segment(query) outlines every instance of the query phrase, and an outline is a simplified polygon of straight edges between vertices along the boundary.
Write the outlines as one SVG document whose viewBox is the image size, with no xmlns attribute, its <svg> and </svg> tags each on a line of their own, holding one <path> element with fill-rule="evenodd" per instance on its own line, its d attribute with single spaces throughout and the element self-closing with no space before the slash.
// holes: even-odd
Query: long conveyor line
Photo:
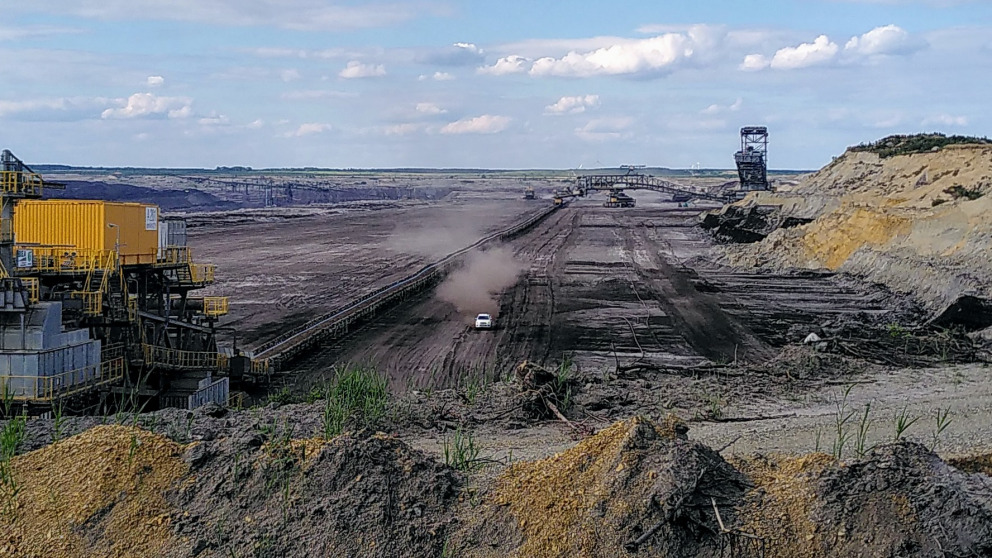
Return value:
<svg viewBox="0 0 992 558">
<path fill-rule="evenodd" d="M 314 319 L 265 342 L 258 346 L 248 355 L 254 363 L 254 369 L 266 372 L 273 372 L 300 355 L 305 350 L 346 334 L 355 323 L 368 318 L 408 297 L 434 284 L 456 265 L 465 254 L 492 243 L 506 241 L 526 232 L 562 206 L 553 205 L 508 228 L 483 238 L 472 244 L 424 267 L 412 275 L 372 292 L 342 308 Z"/>
</svg>

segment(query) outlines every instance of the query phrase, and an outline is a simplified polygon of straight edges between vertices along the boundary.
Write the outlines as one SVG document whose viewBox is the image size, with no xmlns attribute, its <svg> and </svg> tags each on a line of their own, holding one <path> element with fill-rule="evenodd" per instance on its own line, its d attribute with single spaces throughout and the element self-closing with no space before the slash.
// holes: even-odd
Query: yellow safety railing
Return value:
<svg viewBox="0 0 992 558">
<path fill-rule="evenodd" d="M 51 401 L 90 390 L 96 387 L 121 380 L 126 370 L 125 358 L 121 357 L 94 365 L 68 371 L 51 376 L 0 375 L 0 391 L 15 401 Z"/>
<path fill-rule="evenodd" d="M 175 264 L 186 263 L 191 261 L 190 251 L 188 247 L 184 246 L 169 246 L 165 248 L 162 258 L 158 262 L 165 264 Z"/>
<path fill-rule="evenodd" d="M 269 359 L 261 359 L 257 360 L 251 360 L 250 373 L 255 374 L 267 374 L 271 372 L 271 367 Z"/>
<path fill-rule="evenodd" d="M 101 348 L 102 361 L 109 361 L 125 357 L 127 350 L 127 343 L 113 343 L 111 344 L 104 344 Z"/>
<path fill-rule="evenodd" d="M 138 303 L 137 296 L 129 296 L 127 300 L 127 306 L 128 318 L 129 322 L 133 322 L 137 321 L 138 313 Z"/>
<path fill-rule="evenodd" d="M 38 302 L 40 299 L 40 280 L 36 277 L 20 277 L 21 281 L 25 288 L 27 289 L 28 293 L 29 302 L 34 303 Z"/>
<path fill-rule="evenodd" d="M 226 315 L 229 310 L 229 301 L 228 297 L 203 297 L 203 312 L 205 316 L 216 317 Z"/>
<path fill-rule="evenodd" d="M 31 273 L 39 272 L 44 273 L 73 273 L 88 272 L 95 268 L 116 268 L 116 253 L 111 250 L 101 250 L 47 247 L 16 246 L 15 250 L 31 250 L 33 254 L 33 265 L 29 268 L 19 268 L 24 271 Z"/>
<path fill-rule="evenodd" d="M 98 315 L 102 314 L 103 304 L 103 293 L 98 291 L 73 291 L 71 294 L 72 298 L 76 298 L 82 300 L 84 314 L 89 315 Z"/>
<path fill-rule="evenodd" d="M 6 194 L 14 194 L 30 196 L 41 196 L 43 192 L 43 181 L 41 175 L 34 173 L 29 173 L 14 171 L 0 171 L 0 189 Z"/>
<path fill-rule="evenodd" d="M 143 343 L 142 347 L 146 364 L 153 364 L 162 365 L 170 368 L 186 370 L 196 370 L 211 369 L 220 370 L 227 367 L 227 356 L 220 353 L 208 352 L 186 351 L 151 345 Z"/>
<path fill-rule="evenodd" d="M 212 264 L 199 264 L 189 263 L 190 275 L 192 283 L 199 284 L 213 283 L 215 279 L 215 274 L 216 266 Z"/>
<path fill-rule="evenodd" d="M 83 312 L 88 315 L 99 315 L 103 313 L 103 295 L 108 289 L 110 276 L 117 268 L 119 261 L 115 251 L 100 251 L 102 258 L 89 260 L 91 264 L 87 271 L 87 275 L 84 284 L 88 286 L 92 284 L 93 277 L 98 271 L 102 271 L 99 285 L 95 291 L 73 291 L 70 296 L 83 300 Z"/>
</svg>

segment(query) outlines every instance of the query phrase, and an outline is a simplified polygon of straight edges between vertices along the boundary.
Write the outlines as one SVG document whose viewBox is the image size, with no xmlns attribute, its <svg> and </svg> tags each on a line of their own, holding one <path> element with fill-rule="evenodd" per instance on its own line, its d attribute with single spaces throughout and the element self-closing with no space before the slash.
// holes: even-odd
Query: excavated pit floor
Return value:
<svg viewBox="0 0 992 558">
<path fill-rule="evenodd" d="M 428 292 L 391 309 L 349 336 L 304 356 L 294 364 L 287 380 L 302 391 L 333 373 L 333 366 L 349 363 L 375 366 L 389 377 L 394 390 L 460 386 L 470 378 L 503 378 L 525 358 L 549 366 L 569 358 L 584 370 L 610 370 L 619 365 L 688 366 L 703 364 L 758 363 L 773 357 L 784 343 L 798 343 L 823 323 L 869 316 L 874 320 L 903 317 L 902 303 L 883 290 L 827 274 L 761 275 L 712 266 L 705 257 L 713 241 L 695 225 L 700 208 L 679 208 L 670 202 L 642 196 L 636 209 L 603 208 L 597 200 L 581 200 L 556 213 L 528 233 L 508 243 L 524 270 L 518 282 L 499 295 L 498 327 L 492 331 L 476 331 L 470 326 L 474 313 L 461 312 Z M 384 257 L 351 270 L 355 284 L 377 286 L 396 279 L 424 261 L 408 255 L 399 258 L 400 267 L 384 268 Z M 350 245 L 353 259 L 379 251 L 372 247 L 374 233 L 368 232 Z M 389 229 L 373 218 L 397 219 L 397 215 L 375 212 L 361 217 L 370 231 Z M 520 215 L 521 203 L 512 202 L 502 209 L 503 224 Z M 436 214 L 445 211 L 442 204 L 429 209 Z M 341 300 L 339 292 L 328 299 Z"/>
</svg>

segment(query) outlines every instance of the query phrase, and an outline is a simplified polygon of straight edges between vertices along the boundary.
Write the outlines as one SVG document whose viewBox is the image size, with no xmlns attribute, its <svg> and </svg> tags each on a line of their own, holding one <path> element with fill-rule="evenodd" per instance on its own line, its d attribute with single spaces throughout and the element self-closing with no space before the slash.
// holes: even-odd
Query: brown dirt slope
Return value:
<svg viewBox="0 0 992 558">
<path fill-rule="evenodd" d="M 992 485 L 988 476 L 969 474 L 951 467 L 918 443 L 901 443 L 878 447 L 861 460 L 846 464 L 840 463 L 821 453 L 797 458 L 756 456 L 734 461 L 756 485 L 737 510 L 745 529 L 763 537 L 767 558 L 785 558 L 795 556 L 986 556 L 992 549 L 992 503 L 989 492 Z"/>
<path fill-rule="evenodd" d="M 715 545 L 718 528 L 710 498 L 714 498 L 730 517 L 730 506 L 745 492 L 746 480 L 713 450 L 684 438 L 685 427 L 675 422 L 666 427 L 657 427 L 645 419 L 635 418 L 615 424 L 563 453 L 542 461 L 516 464 L 508 469 L 496 482 L 483 507 L 470 517 L 468 527 L 455 537 L 455 546 L 466 556 L 488 557 L 505 556 L 543 558 L 581 556 L 616 556 L 623 548 L 647 556 L 706 556 Z"/>
<path fill-rule="evenodd" d="M 992 188 L 992 145 L 951 145 L 937 151 L 881 158 L 875 153 L 849 151 L 818 172 L 806 178 L 791 192 L 758 193 L 736 204 L 737 210 L 772 206 L 780 209 L 774 219 L 783 222 L 787 218 L 813 220 L 805 225 L 777 229 L 757 244 L 727 247 L 727 262 L 748 267 L 827 269 L 852 273 L 905 293 L 911 293 L 932 310 L 940 312 L 965 294 L 992 300 L 992 262 L 987 254 L 992 242 L 992 197 L 986 195 Z"/>
<path fill-rule="evenodd" d="M 181 460 L 182 447 L 166 438 L 135 428 L 119 426 L 98 426 L 79 435 L 13 459 L 14 491 L 5 490 L 5 513 L 0 516 L 0 556 L 10 556 L 56 558 L 156 556 L 177 542 L 172 533 L 170 523 L 172 509 L 165 497 L 187 475 L 187 465 Z"/>
<path fill-rule="evenodd" d="M 121 426 L 102 426 L 12 459 L 18 492 L 5 498 L 8 505 L 0 516 L 0 556 L 283 557 L 287 556 L 438 557 L 612 557 L 633 554 L 646 557 L 680 557 L 987 556 L 992 554 L 992 477 L 953 468 L 921 445 L 906 442 L 880 446 L 859 460 L 842 464 L 820 453 L 798 458 L 756 456 L 725 461 L 716 450 L 688 439 L 686 425 L 671 415 L 660 425 L 636 417 L 609 427 L 550 459 L 516 463 L 502 471 L 481 497 L 464 484 L 460 474 L 393 437 L 377 434 L 342 435 L 331 440 L 294 437 L 294 432 L 311 431 L 322 406 L 299 406 L 275 414 L 271 408 L 229 413 L 217 408 L 192 415 L 160 413 L 152 417 L 167 432 L 174 418 L 188 424 L 183 446 L 157 434 Z"/>
</svg>

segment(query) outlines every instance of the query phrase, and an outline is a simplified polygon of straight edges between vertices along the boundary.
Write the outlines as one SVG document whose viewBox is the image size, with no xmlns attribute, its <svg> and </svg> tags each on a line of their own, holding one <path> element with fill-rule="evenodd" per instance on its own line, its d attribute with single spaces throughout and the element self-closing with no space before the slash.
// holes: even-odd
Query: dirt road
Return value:
<svg viewBox="0 0 992 558">
<path fill-rule="evenodd" d="M 557 212 L 521 238 L 508 244 L 515 260 L 526 264 L 521 279 L 500 296 L 496 329 L 489 331 L 473 330 L 474 313 L 461 313 L 451 304 L 438 299 L 431 294 L 405 303 L 380 316 L 357 332 L 300 361 L 292 373 L 305 383 L 324 377 L 336 363 L 372 364 L 389 376 L 394 389 L 436 387 L 460 385 L 471 377 L 475 381 L 499 377 L 521 361 L 530 359 L 542 361 L 548 358 L 554 302 L 553 281 L 557 256 L 572 234 L 579 213 L 565 210 Z"/>
</svg>

